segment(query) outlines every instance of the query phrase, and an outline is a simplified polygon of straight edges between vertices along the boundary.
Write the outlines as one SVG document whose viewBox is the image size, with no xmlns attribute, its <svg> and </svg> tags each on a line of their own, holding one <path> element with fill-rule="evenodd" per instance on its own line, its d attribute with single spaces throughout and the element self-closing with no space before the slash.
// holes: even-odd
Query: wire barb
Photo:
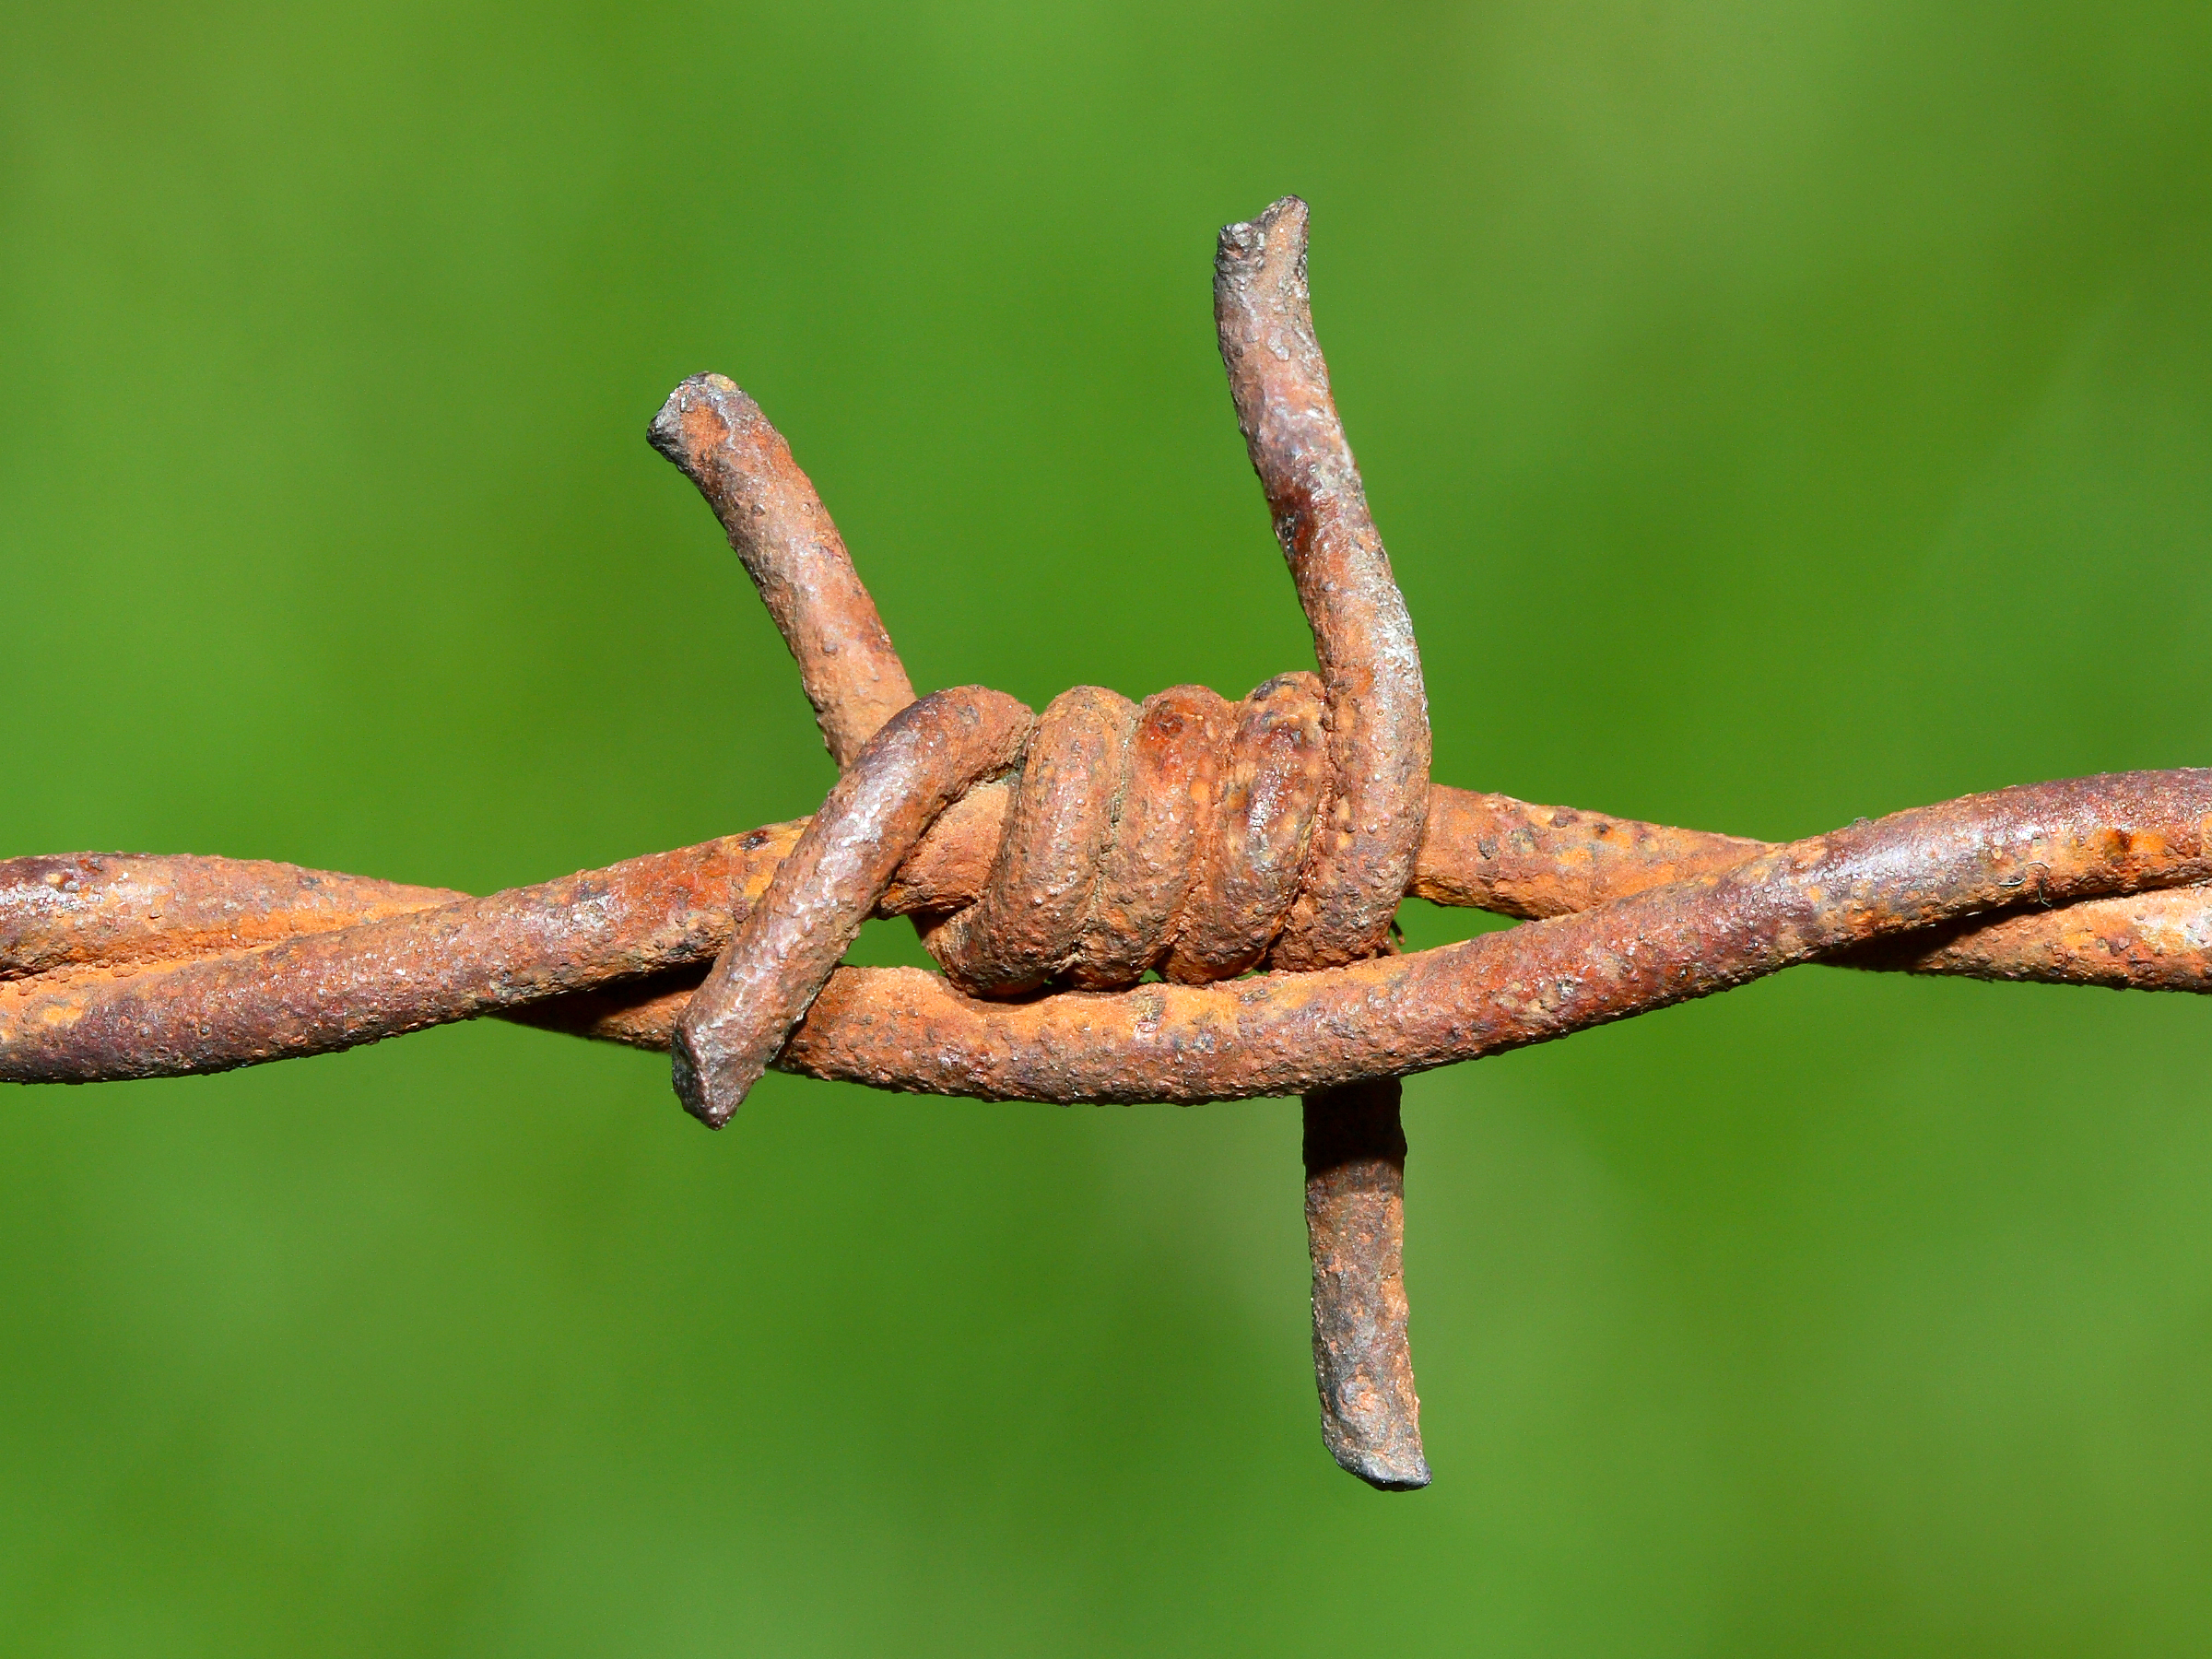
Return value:
<svg viewBox="0 0 2212 1659">
<path fill-rule="evenodd" d="M 1328 782 L 1298 890 L 1269 952 L 1274 966 L 1293 971 L 1336 966 L 1382 953 L 1413 865 L 1428 797 L 1430 735 L 1418 645 L 1336 410 L 1310 311 L 1307 205 L 1292 195 L 1220 233 L 1216 262 L 1217 335 L 1241 429 L 1311 629 L 1326 697 Z M 1394 1077 L 1325 1088 L 1303 1095 L 1314 1358 L 1324 1442 L 1341 1466 L 1382 1489 L 1416 1489 L 1430 1480 L 1420 1441 L 1402 1281 L 1404 1141 Z M 1315 1147 L 1336 1147 L 1343 1156 L 1315 1163 Z"/>
</svg>

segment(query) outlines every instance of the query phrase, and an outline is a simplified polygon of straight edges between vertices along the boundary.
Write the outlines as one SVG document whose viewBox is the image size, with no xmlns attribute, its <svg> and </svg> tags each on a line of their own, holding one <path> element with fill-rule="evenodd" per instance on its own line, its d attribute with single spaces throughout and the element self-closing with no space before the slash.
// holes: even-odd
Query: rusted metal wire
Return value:
<svg viewBox="0 0 2212 1659">
<path fill-rule="evenodd" d="M 934 693 L 897 712 L 867 742 L 746 916 L 679 1018 L 671 1043 L 675 1089 L 688 1109 L 712 1128 L 725 1124 L 821 989 L 929 822 L 959 794 L 1020 759 L 1034 724 L 1029 711 L 1014 700 L 985 688 Z"/>
<path fill-rule="evenodd" d="M 915 698 L 911 682 L 831 519 L 783 440 L 748 395 L 725 377 L 710 372 L 679 384 L 648 430 L 651 443 L 691 479 L 712 508 L 791 650 L 831 755 L 841 768 L 852 766 L 868 737 Z"/>
<path fill-rule="evenodd" d="M 1297 973 L 1367 959 L 1385 948 L 1424 826 L 1431 744 L 1418 650 L 1336 410 L 1310 312 L 1306 204 L 1290 197 L 1221 234 L 1216 263 L 1216 326 L 1240 424 L 1312 631 L 1324 690 L 1328 773 L 1295 893 L 1268 950 L 1272 967 Z M 1404 1141 L 1398 1080 L 1386 1077 L 1307 1090 L 1302 1098 L 1314 1361 L 1324 1441 L 1342 1466 L 1384 1489 L 1418 1489 L 1431 1478 L 1420 1441 L 1402 1277 Z"/>
<path fill-rule="evenodd" d="M 653 424 L 651 439 L 705 494 L 785 636 L 841 779 L 817 816 L 484 898 L 250 861 L 89 853 L 0 861 L 0 1080 L 74 1082 L 199 1073 L 335 1050 L 485 1014 L 671 1053 L 677 1095 L 708 1124 L 724 1123 L 766 1066 L 890 1088 L 1006 1100 L 1182 1102 L 1301 1093 L 1315 1364 L 1325 1443 L 1345 1468 L 1388 1490 L 1426 1485 L 1403 1277 L 1402 1077 L 1705 995 L 1798 963 L 2194 992 L 2212 990 L 2212 771 L 2152 771 L 2021 787 L 1924 807 L 1781 847 L 1434 786 L 1418 648 L 1331 398 L 1306 295 L 1304 205 L 1290 197 L 1221 236 L 1216 313 L 1237 413 L 1312 633 L 1320 673 L 1280 676 L 1234 705 L 1202 687 L 1175 687 L 1137 704 L 1095 687 L 1065 692 L 1036 718 L 1010 698 L 971 687 L 919 700 L 826 509 L 758 406 L 719 375 L 686 381 Z M 1411 956 L 1392 954 L 1390 921 L 1406 895 L 1524 917 L 1529 924 Z M 869 913 L 912 915 L 943 973 L 836 965 Z"/>
</svg>

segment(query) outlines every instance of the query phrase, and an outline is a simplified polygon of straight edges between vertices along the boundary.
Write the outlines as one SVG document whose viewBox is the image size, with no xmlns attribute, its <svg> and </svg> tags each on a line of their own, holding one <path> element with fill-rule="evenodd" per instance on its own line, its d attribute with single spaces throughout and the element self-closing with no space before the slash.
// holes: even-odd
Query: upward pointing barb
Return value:
<svg viewBox="0 0 2212 1659">
<path fill-rule="evenodd" d="M 1380 952 L 1409 877 L 1423 827 L 1431 749 L 1418 648 L 1330 392 L 1329 374 L 1312 326 L 1306 271 L 1308 209 L 1300 199 L 1288 195 L 1253 221 L 1225 228 L 1217 253 L 1215 292 L 1218 334 L 1238 418 L 1312 634 L 1326 696 L 1333 798 L 1317 825 L 1301 896 L 1273 950 L 1274 966 L 1298 971 L 1338 965 Z"/>
<path fill-rule="evenodd" d="M 749 395 L 724 375 L 707 372 L 684 381 L 673 393 L 648 429 L 651 444 L 689 477 L 712 508 L 792 652 L 830 753 L 841 769 L 851 766 L 866 742 L 891 716 L 914 700 L 912 686 L 832 520 L 784 441 Z"/>
</svg>

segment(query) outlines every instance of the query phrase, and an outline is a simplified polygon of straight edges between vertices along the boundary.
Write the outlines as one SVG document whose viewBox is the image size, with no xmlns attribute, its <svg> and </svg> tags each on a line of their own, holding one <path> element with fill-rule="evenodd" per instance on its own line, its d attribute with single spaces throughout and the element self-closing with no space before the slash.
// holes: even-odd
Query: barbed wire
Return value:
<svg viewBox="0 0 2212 1659">
<path fill-rule="evenodd" d="M 1188 685 L 1135 702 L 1098 687 L 1065 692 L 1040 714 L 980 687 L 919 698 L 827 512 L 775 429 L 738 386 L 716 374 L 684 382 L 652 424 L 651 441 L 701 489 L 789 644 L 841 778 L 816 816 L 484 898 L 255 861 L 89 853 L 0 860 L 0 1081 L 75 1082 L 204 1073 L 335 1050 L 483 1015 L 670 1053 L 676 1092 L 695 1116 L 720 1127 L 768 1067 L 891 1089 L 1063 1103 L 1302 1096 L 1315 1366 L 1325 1442 L 1343 1467 L 1390 1490 L 1426 1486 L 1403 1280 L 1403 1076 L 1631 1017 L 1815 960 L 1872 970 L 2206 992 L 2212 979 L 2212 770 L 2137 772 L 2007 789 L 1912 810 L 1780 847 L 1432 785 L 1419 653 L 1332 399 L 1306 288 L 1307 208 L 1294 196 L 1223 232 L 1216 264 L 1216 318 L 1238 418 L 1313 636 L 1319 672 L 1279 676 L 1237 703 Z M 1406 895 L 1520 917 L 1526 924 L 1432 950 L 1398 954 L 1392 920 Z M 869 915 L 911 915 L 942 973 L 839 965 Z"/>
</svg>

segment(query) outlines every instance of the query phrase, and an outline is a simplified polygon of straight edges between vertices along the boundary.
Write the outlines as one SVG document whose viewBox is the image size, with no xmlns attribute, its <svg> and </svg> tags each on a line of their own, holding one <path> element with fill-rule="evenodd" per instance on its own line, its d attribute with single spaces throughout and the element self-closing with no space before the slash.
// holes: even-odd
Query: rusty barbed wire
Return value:
<svg viewBox="0 0 2212 1659">
<path fill-rule="evenodd" d="M 1432 785 L 1418 651 L 1331 397 L 1306 292 L 1306 207 L 1289 197 L 1220 239 L 1216 315 L 1237 414 L 1312 632 L 1320 672 L 1283 675 L 1233 705 L 1204 687 L 1174 687 L 1138 704 L 1096 687 L 1063 693 L 1041 715 L 977 687 L 916 697 L 830 515 L 773 426 L 733 382 L 704 374 L 677 388 L 650 435 L 707 498 L 788 642 L 841 779 L 817 816 L 484 898 L 255 861 L 90 853 L 0 860 L 0 1081 L 75 1082 L 201 1073 L 335 1050 L 487 1014 L 670 1053 L 677 1093 L 698 1117 L 723 1124 L 766 1067 L 919 1092 L 1073 1103 L 1302 1095 L 1315 1367 L 1325 1442 L 1343 1467 L 1389 1490 L 1426 1485 L 1403 1279 L 1402 1077 L 1702 996 L 1800 963 L 2204 993 L 2212 980 L 2212 770 L 2142 772 L 2018 787 L 1916 809 L 1781 847 Z M 1406 895 L 1523 918 L 1524 925 L 1431 951 L 1394 955 L 1388 929 Z M 838 965 L 868 915 L 911 915 L 942 973 Z"/>
</svg>

